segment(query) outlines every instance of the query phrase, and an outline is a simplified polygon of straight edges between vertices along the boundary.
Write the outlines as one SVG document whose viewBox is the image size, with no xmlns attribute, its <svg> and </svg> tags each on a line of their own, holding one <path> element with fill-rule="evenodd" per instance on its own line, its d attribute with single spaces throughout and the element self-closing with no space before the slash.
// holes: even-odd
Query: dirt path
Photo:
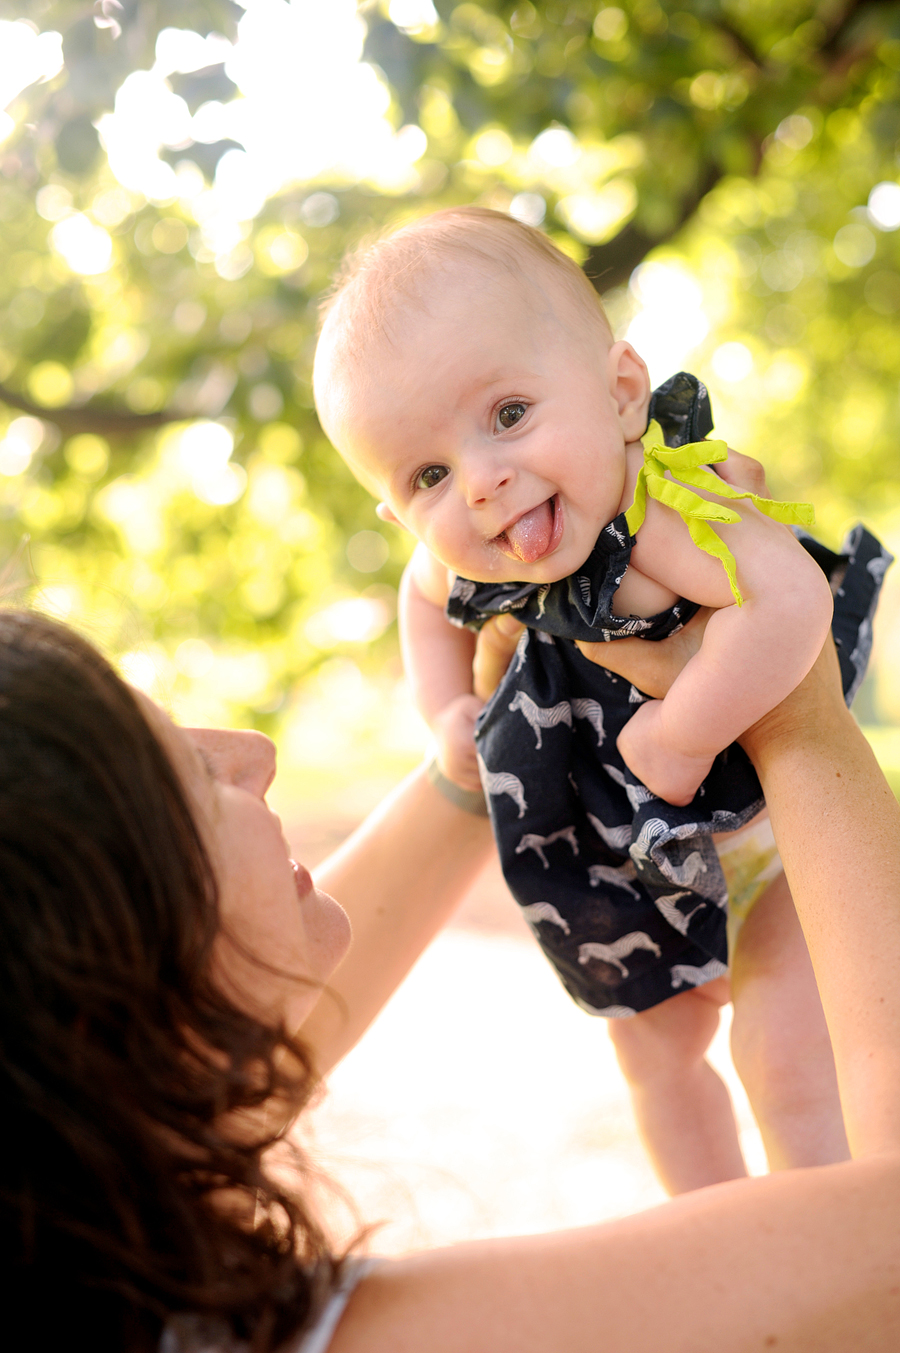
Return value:
<svg viewBox="0 0 900 1353">
<path fill-rule="evenodd" d="M 493 863 L 479 876 L 451 923 L 428 950 L 359 1045 L 333 1073 L 326 1096 L 305 1122 L 301 1143 L 324 1172 L 357 1202 L 354 1215 L 331 1200 L 329 1210 L 346 1237 L 365 1224 L 379 1224 L 369 1247 L 376 1253 L 393 1253 L 466 1239 L 581 1225 L 656 1204 L 663 1198 L 635 1133 L 626 1089 L 618 1070 L 603 1020 L 590 1018 L 575 1007 L 544 960 Z M 733 1091 L 747 1156 L 754 1170 L 765 1168 L 758 1134 L 729 1060 L 726 1019 L 713 1047 L 713 1059 Z M 352 823 L 307 819 L 294 824 L 308 860 L 327 854 Z"/>
</svg>

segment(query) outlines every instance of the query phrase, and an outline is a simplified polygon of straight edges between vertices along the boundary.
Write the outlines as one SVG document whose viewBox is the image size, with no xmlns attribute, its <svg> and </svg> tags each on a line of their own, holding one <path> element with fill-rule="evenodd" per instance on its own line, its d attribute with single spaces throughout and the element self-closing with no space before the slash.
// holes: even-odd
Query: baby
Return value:
<svg viewBox="0 0 900 1353">
<path fill-rule="evenodd" d="M 442 774 L 468 790 L 485 784 L 508 882 L 567 988 L 586 1010 L 622 1018 L 614 1036 L 645 1138 L 664 1182 L 674 1192 L 744 1172 L 727 1097 L 703 1057 L 726 992 L 725 885 L 715 848 L 724 833 L 751 829 L 745 851 L 758 865 L 746 893 L 756 898 L 779 868 L 771 839 L 759 836 L 761 793 L 747 762 L 731 743 L 802 680 L 822 646 L 832 619 L 833 594 L 822 568 L 783 522 L 809 521 L 805 509 L 739 492 L 707 466 L 727 461 L 725 444 L 699 441 L 712 426 L 703 387 L 684 375 L 652 397 L 646 367 L 629 342 L 615 342 L 595 291 L 579 268 L 537 231 L 486 209 L 465 208 L 429 216 L 362 253 L 329 303 L 316 358 L 314 391 L 323 426 L 358 478 L 379 498 L 378 516 L 412 531 L 418 540 L 400 595 L 404 660 L 417 702 L 435 736 Z M 765 944 L 748 921 L 743 989 L 753 1017 L 747 1043 L 748 1084 L 774 1164 L 813 1164 L 838 1159 L 846 1152 L 825 1025 L 782 877 L 774 883 Z M 663 700 L 650 700 L 581 656 L 573 642 L 638 634 L 657 640 L 679 628 L 701 606 L 713 608 L 701 647 Z M 511 670 L 485 710 L 472 692 L 473 633 L 491 615 L 510 611 L 528 626 Z"/>
</svg>

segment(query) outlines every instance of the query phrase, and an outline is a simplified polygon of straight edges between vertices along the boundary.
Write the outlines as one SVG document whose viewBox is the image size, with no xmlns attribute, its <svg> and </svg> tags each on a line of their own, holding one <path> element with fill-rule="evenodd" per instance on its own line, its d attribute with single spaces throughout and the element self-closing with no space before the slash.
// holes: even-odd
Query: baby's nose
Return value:
<svg viewBox="0 0 900 1353">
<path fill-rule="evenodd" d="M 493 501 L 512 481 L 512 472 L 508 466 L 495 463 L 483 458 L 473 458 L 473 462 L 464 472 L 467 503 L 471 507 L 483 506 Z"/>
</svg>

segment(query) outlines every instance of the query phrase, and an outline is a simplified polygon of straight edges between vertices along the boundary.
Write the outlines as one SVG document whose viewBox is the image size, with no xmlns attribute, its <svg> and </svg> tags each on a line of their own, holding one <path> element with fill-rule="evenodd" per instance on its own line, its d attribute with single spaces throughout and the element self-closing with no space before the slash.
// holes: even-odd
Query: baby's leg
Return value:
<svg viewBox="0 0 900 1353">
<path fill-rule="evenodd" d="M 619 1064 L 628 1083 L 638 1128 L 658 1178 L 670 1194 L 677 1194 L 746 1175 L 728 1089 L 704 1057 L 718 1026 L 720 1007 L 729 1000 L 728 980 L 720 978 L 674 997 L 627 1020 L 610 1020 L 609 1028 Z"/>
<path fill-rule="evenodd" d="M 738 934 L 731 966 L 734 1018 L 732 1030 L 732 1055 L 760 1128 L 771 1170 L 822 1165 L 849 1159 L 838 1094 L 832 1050 L 810 960 L 785 877 L 781 873 L 754 906 Z"/>
</svg>

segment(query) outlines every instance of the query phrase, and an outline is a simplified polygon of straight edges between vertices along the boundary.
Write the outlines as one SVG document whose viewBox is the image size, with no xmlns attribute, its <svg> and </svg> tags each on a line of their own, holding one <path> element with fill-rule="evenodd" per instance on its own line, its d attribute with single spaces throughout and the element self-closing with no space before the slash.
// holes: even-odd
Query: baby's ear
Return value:
<svg viewBox="0 0 900 1353">
<path fill-rule="evenodd" d="M 648 409 L 651 392 L 649 373 L 643 360 L 628 341 L 621 341 L 614 344 L 608 354 L 608 367 L 611 395 L 617 407 L 620 421 L 626 442 L 638 441 L 646 430 Z"/>
<path fill-rule="evenodd" d="M 386 503 L 382 502 L 376 506 L 376 514 L 379 519 L 384 522 L 396 525 L 402 529 L 407 529 Z"/>
</svg>

